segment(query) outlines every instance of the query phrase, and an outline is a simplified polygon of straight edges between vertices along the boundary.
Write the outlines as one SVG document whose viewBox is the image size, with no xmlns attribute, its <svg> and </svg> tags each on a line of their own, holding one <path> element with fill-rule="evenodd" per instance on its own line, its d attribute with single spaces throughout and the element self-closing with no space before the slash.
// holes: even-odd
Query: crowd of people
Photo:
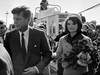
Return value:
<svg viewBox="0 0 100 75">
<path fill-rule="evenodd" d="M 86 22 L 84 17 L 84 22 L 81 15 L 72 13 L 68 15 L 68 16 L 65 21 L 64 25 L 65 27 L 64 28 L 65 30 L 63 32 L 56 36 L 56 38 L 54 39 L 46 33 L 46 25 L 44 24 L 40 24 L 42 25 L 35 27 L 37 28 L 31 27 L 35 25 L 31 25 L 30 27 L 30 21 L 32 14 L 32 13 L 28 7 L 24 6 L 21 6 L 13 8 L 11 12 L 13 15 L 14 24 L 10 25 L 9 30 L 6 26 L 5 24 L 1 19 L 0 22 L 0 66 L 0 75 L 45 75 L 44 70 L 47 70 L 44 68 L 48 68 L 49 63 L 52 61 L 57 62 L 58 69 L 57 71 L 57 75 L 99 75 L 100 73 L 100 66 L 99 62 L 100 54 L 100 34 L 98 30 L 97 32 L 96 25 L 94 22 L 89 22 L 91 23 Z M 80 45 L 79 42 L 82 41 L 81 44 L 84 44 L 84 46 Z M 74 58 L 75 56 L 75 59 L 71 59 Z M 54 44 L 57 43 L 57 45 Z M 76 47 L 73 46 L 76 45 Z M 50 73 L 47 74 L 50 75 Z"/>
</svg>

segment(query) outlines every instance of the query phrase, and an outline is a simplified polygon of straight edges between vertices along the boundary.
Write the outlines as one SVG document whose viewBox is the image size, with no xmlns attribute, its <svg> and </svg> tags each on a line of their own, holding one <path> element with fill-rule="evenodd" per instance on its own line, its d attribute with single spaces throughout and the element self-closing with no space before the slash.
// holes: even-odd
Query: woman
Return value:
<svg viewBox="0 0 100 75">
<path fill-rule="evenodd" d="M 69 33 L 61 37 L 59 41 L 58 46 L 56 53 L 53 54 L 53 55 L 55 59 L 60 59 L 61 57 L 63 61 L 65 57 L 64 58 L 64 54 L 65 54 L 69 55 L 72 51 L 72 47 L 73 43 L 72 42 L 76 40 L 76 41 L 80 40 L 85 39 L 87 40 L 89 45 L 92 45 L 91 39 L 88 37 L 82 34 L 81 30 L 82 26 L 82 22 L 80 16 L 77 14 L 69 14 L 68 17 L 65 22 L 65 32 L 67 32 Z M 62 63 L 62 67 L 64 68 L 63 75 L 81 75 L 86 72 L 88 71 L 87 67 L 79 66 L 78 65 L 76 69 L 74 69 L 70 64 L 71 60 L 70 62 L 64 61 Z M 74 61 L 73 59 L 72 61 Z"/>
</svg>

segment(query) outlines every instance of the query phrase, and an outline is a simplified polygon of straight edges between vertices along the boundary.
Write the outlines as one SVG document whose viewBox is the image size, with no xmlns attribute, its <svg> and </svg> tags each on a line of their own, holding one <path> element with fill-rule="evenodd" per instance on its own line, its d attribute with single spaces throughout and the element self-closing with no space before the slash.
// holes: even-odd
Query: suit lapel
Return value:
<svg viewBox="0 0 100 75">
<path fill-rule="evenodd" d="M 18 46 L 16 47 L 20 49 L 17 49 L 17 51 L 21 51 L 20 39 L 20 36 L 18 31 L 16 31 L 15 39 L 16 38 L 14 45 L 15 43 L 16 45 L 14 46 Z"/>
<path fill-rule="evenodd" d="M 30 55 L 32 48 L 34 44 L 33 40 L 34 38 L 34 32 L 30 27 L 29 32 L 29 36 L 28 47 L 28 51 L 26 57 L 26 63 Z"/>
</svg>

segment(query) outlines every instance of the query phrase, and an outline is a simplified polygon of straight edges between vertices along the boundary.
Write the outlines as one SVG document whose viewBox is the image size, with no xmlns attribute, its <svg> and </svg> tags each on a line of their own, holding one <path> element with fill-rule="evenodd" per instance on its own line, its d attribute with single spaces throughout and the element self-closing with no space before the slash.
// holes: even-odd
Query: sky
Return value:
<svg viewBox="0 0 100 75">
<path fill-rule="evenodd" d="M 34 15 L 35 13 L 35 9 L 36 7 L 40 7 L 40 4 L 41 0 L 0 0 L 0 20 L 3 20 L 6 24 L 7 22 L 7 26 L 10 26 L 8 25 L 13 23 L 13 15 L 11 14 L 11 10 L 16 7 L 19 6 L 24 5 L 30 7 L 30 8 Z M 58 5 L 61 7 L 61 12 L 64 13 L 66 11 L 70 13 L 78 13 L 97 4 L 100 3 L 100 0 L 47 0 L 49 4 Z M 82 15 L 85 16 L 87 21 L 90 22 L 92 20 L 96 20 L 98 25 L 99 23 L 100 25 L 100 6 L 96 7 L 96 8 L 83 12 Z M 8 12 L 8 15 L 6 15 L 6 12 Z"/>
</svg>

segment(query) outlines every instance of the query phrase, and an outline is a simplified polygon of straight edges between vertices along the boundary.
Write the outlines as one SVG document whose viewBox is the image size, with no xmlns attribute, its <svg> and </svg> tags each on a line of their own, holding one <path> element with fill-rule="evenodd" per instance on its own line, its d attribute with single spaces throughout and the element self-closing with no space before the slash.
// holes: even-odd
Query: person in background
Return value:
<svg viewBox="0 0 100 75">
<path fill-rule="evenodd" d="M 5 34 L 7 29 L 5 23 L 4 25 L 4 21 L 0 20 L 0 43 L 3 43 Z"/>
<path fill-rule="evenodd" d="M 82 21 L 83 25 L 86 21 L 86 17 L 81 14 L 80 14 Z"/>
<path fill-rule="evenodd" d="M 10 55 L 8 53 L 4 47 L 2 43 L 0 43 L 0 75 L 14 75 L 13 67 Z"/>
<path fill-rule="evenodd" d="M 50 50 L 49 45 L 47 41 L 46 37 L 43 31 L 38 30 L 33 28 L 33 29 L 29 27 L 30 20 L 31 16 L 31 12 L 29 8 L 25 6 L 18 6 L 20 7 L 16 7 L 11 11 L 13 15 L 13 17 L 14 23 L 16 27 L 16 29 L 12 31 L 7 33 L 4 41 L 4 45 L 7 50 L 10 54 L 11 55 L 14 68 L 14 75 L 42 75 L 45 68 L 49 63 L 50 62 L 52 58 L 51 57 L 52 54 Z"/>
<path fill-rule="evenodd" d="M 96 26 L 92 23 L 90 23 L 89 26 L 89 28 L 87 32 L 88 37 L 89 37 L 93 40 L 91 41 L 95 41 L 96 40 L 98 36 L 98 32 L 96 30 Z"/>
<path fill-rule="evenodd" d="M 43 10 L 47 10 L 49 8 L 47 6 L 49 5 L 47 0 L 42 0 L 40 4 L 40 11 Z"/>
<path fill-rule="evenodd" d="M 88 36 L 88 32 L 87 34 L 89 27 L 85 22 L 82 27 L 82 33 L 87 36 Z"/>
<path fill-rule="evenodd" d="M 98 54 L 99 61 L 97 70 L 95 74 L 96 75 L 100 75 L 100 36 L 99 36 L 96 41 L 97 42 Z"/>
<path fill-rule="evenodd" d="M 8 32 L 12 31 L 16 29 L 16 26 L 14 24 L 10 24 L 9 27 Z"/>
<path fill-rule="evenodd" d="M 62 58 L 62 60 L 64 60 L 65 56 L 64 58 L 64 54 L 69 55 L 72 51 L 72 49 L 73 43 L 71 42 L 80 40 L 85 39 L 87 40 L 89 45 L 91 46 L 92 44 L 92 42 L 90 38 L 82 34 L 81 30 L 82 28 L 82 22 L 80 16 L 81 15 L 75 14 L 69 14 L 66 20 L 65 21 L 65 31 L 68 32 L 67 34 L 61 37 L 58 43 L 57 51 L 54 53 L 52 57 L 55 59 L 59 59 Z M 70 60 L 72 61 L 66 62 L 68 61 L 64 61 L 62 62 L 62 66 L 64 69 L 63 71 L 63 75 L 81 75 L 88 71 L 88 68 L 86 67 L 81 66 L 77 66 L 76 70 L 75 68 L 74 70 L 73 65 L 69 65 L 71 64 L 69 63 L 75 60 Z"/>
</svg>

